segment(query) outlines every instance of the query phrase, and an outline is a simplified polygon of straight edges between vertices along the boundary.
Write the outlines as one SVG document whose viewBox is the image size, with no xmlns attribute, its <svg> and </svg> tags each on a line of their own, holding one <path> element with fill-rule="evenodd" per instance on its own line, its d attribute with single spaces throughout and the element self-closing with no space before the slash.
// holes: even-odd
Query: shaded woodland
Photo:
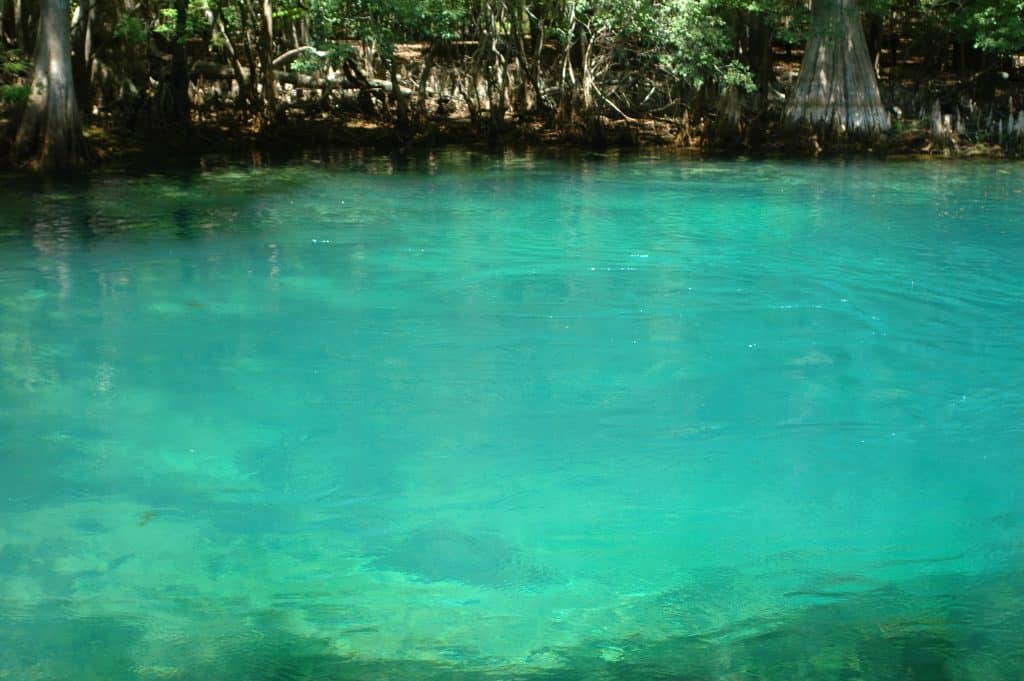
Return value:
<svg viewBox="0 0 1024 681">
<path fill-rule="evenodd" d="M 201 146 L 222 141 L 347 144 L 495 140 L 566 140 L 593 146 L 655 142 L 729 151 L 766 150 L 801 153 L 851 149 L 910 151 L 977 150 L 1016 156 L 1024 146 L 1024 0 L 543 0 L 65 0 L 0 0 L 0 118 L 4 119 L 3 156 L 18 167 L 48 169 L 76 166 L 125 143 Z"/>
</svg>

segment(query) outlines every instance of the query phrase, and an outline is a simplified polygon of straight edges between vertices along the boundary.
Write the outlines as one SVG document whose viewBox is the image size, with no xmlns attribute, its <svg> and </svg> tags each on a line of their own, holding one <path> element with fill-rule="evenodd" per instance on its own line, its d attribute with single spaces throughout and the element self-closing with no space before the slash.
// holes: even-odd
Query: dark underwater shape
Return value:
<svg viewBox="0 0 1024 681">
<path fill-rule="evenodd" d="M 551 581 L 549 573 L 525 555 L 523 550 L 493 532 L 471 533 L 451 527 L 431 525 L 414 530 L 381 551 L 375 562 L 376 567 L 406 573 L 427 581 L 455 581 L 470 585 L 494 588 L 527 588 L 540 586 Z"/>
</svg>

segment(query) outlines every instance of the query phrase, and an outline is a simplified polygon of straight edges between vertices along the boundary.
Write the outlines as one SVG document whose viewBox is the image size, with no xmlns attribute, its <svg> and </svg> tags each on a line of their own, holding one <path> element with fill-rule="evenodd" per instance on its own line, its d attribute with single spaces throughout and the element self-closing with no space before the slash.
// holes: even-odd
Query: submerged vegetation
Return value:
<svg viewBox="0 0 1024 681">
<path fill-rule="evenodd" d="M 354 123 L 395 145 L 420 137 L 492 139 L 513 136 L 569 138 L 589 144 L 630 143 L 652 138 L 683 145 L 737 149 L 774 147 L 799 150 L 856 147 L 925 150 L 984 144 L 1017 154 L 1024 139 L 1024 112 L 1020 112 L 1024 58 L 1024 5 L 1018 0 L 810 0 L 473 0 L 154 0 L 102 3 L 83 0 L 1 0 L 0 13 L 0 106 L 7 121 L 4 152 L 18 164 L 47 168 L 78 164 L 90 156 L 81 134 L 83 125 L 149 142 L 166 140 L 168 130 L 191 131 L 190 144 L 203 143 L 202 132 L 271 139 L 294 136 L 323 141 L 350 139 Z"/>
</svg>

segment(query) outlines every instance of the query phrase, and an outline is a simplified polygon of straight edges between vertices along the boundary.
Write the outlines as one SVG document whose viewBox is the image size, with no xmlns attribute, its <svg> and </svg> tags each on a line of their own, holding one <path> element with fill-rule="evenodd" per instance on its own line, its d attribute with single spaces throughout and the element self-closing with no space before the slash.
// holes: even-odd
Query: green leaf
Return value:
<svg viewBox="0 0 1024 681">
<path fill-rule="evenodd" d="M 17 102 L 27 100 L 31 88 L 27 85 L 0 85 L 0 101 L 5 102 Z"/>
</svg>

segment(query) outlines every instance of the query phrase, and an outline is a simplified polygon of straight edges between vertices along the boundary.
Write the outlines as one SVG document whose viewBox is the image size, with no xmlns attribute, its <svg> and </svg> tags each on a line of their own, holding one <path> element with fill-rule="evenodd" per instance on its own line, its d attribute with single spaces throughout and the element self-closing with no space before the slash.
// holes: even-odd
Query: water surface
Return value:
<svg viewBox="0 0 1024 681">
<path fill-rule="evenodd" d="M 8 181 L 0 198 L 0 679 L 374 679 L 379 678 L 1018 679 L 1024 676 L 1024 205 L 1024 166 L 995 164 L 703 162 L 638 157 L 553 159 L 454 153 L 398 160 L 355 155 L 341 160 L 149 174 L 106 172 L 62 182 Z"/>
</svg>

